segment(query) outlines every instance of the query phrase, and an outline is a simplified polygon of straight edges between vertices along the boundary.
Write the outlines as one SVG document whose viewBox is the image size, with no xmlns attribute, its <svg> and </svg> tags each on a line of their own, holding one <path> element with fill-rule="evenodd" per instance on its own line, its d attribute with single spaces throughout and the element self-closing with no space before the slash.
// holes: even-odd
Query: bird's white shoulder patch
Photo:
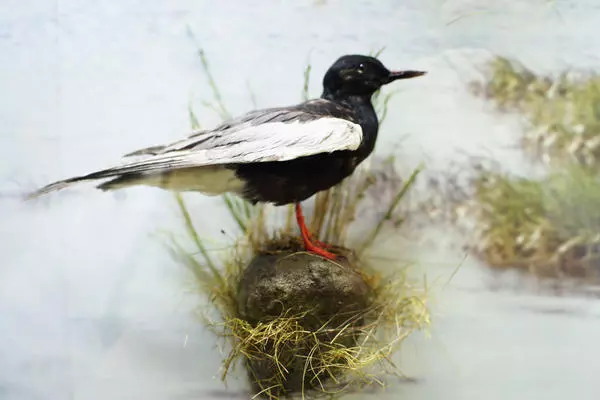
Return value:
<svg viewBox="0 0 600 400">
<path fill-rule="evenodd" d="M 309 121 L 273 122 L 247 127 L 232 134 L 227 137 L 229 143 L 220 147 L 205 149 L 205 152 L 198 152 L 198 158 L 203 157 L 210 163 L 244 163 L 274 161 L 285 161 L 321 153 L 328 153 L 344 150 L 356 150 L 362 142 L 362 131 L 361 126 L 350 121 L 338 118 L 320 118 Z M 197 162 L 202 162 L 199 158 Z"/>
</svg>

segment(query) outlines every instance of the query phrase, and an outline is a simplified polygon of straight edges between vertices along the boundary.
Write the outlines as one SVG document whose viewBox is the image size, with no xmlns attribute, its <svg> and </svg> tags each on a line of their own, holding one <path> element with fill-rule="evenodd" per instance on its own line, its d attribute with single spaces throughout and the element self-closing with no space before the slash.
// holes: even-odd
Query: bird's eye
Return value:
<svg viewBox="0 0 600 400">
<path fill-rule="evenodd" d="M 360 75 L 361 74 L 365 72 L 365 66 L 364 64 L 360 64 L 357 69 L 357 71 Z"/>
</svg>

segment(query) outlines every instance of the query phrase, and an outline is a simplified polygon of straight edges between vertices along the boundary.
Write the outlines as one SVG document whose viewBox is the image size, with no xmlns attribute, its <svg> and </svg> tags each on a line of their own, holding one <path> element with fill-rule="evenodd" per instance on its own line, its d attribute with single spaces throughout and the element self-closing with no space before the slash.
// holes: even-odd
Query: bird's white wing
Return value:
<svg viewBox="0 0 600 400">
<path fill-rule="evenodd" d="M 218 136 L 210 131 L 173 144 L 163 149 L 160 153 L 135 162 L 128 163 L 112 169 L 111 174 L 142 173 L 149 173 L 172 169 L 224 164 L 237 164 L 276 161 L 286 161 L 301 157 L 344 150 L 357 150 L 362 140 L 362 129 L 359 125 L 344 119 L 325 117 L 308 121 L 278 122 L 270 122 L 258 125 L 250 124 L 233 132 L 222 131 Z"/>
<path fill-rule="evenodd" d="M 326 117 L 309 121 L 277 122 L 272 122 L 254 126 L 249 126 L 237 131 L 216 147 L 204 149 L 198 149 L 199 155 L 198 161 L 203 162 L 200 157 L 205 156 L 210 163 L 246 163 L 272 161 L 286 161 L 305 156 L 344 150 L 357 150 L 362 140 L 362 129 L 359 125 L 344 119 L 338 118 Z"/>
</svg>

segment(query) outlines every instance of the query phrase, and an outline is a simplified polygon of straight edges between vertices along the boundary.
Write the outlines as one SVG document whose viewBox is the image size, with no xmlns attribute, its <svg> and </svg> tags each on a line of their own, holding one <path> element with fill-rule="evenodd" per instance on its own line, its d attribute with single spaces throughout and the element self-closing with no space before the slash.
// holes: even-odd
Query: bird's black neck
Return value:
<svg viewBox="0 0 600 400">
<path fill-rule="evenodd" d="M 339 95 L 330 94 L 325 91 L 322 96 L 322 98 L 339 103 L 351 109 L 354 113 L 363 132 L 363 140 L 357 152 L 359 153 L 360 161 L 364 160 L 374 149 L 377 137 L 379 124 L 378 119 L 371 100 L 371 95 Z"/>
</svg>

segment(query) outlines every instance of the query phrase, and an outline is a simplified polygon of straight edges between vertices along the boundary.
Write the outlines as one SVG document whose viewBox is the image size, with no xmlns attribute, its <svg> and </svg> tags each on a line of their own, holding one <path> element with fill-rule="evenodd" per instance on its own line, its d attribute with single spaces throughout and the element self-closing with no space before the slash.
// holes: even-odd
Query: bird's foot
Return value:
<svg viewBox="0 0 600 400">
<path fill-rule="evenodd" d="M 323 243 L 319 242 L 314 243 L 309 240 L 304 240 L 304 246 L 307 252 L 313 253 L 325 258 L 333 261 L 337 260 L 337 256 L 334 254 L 324 249 Z"/>
<path fill-rule="evenodd" d="M 325 249 L 329 249 L 333 248 L 333 245 L 314 239 L 310 233 L 309 234 L 309 241 L 318 247 Z"/>
</svg>

